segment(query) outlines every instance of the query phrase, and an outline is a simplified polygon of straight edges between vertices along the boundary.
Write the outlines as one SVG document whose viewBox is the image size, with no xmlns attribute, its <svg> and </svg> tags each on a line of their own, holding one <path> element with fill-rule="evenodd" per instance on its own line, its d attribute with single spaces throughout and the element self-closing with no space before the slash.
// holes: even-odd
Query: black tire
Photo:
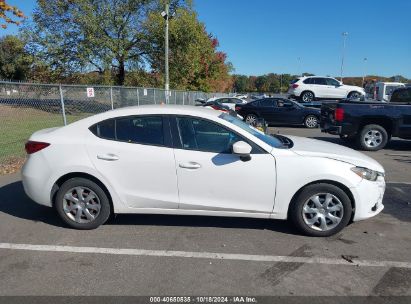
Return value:
<svg viewBox="0 0 411 304">
<path fill-rule="evenodd" d="M 307 128 L 318 128 L 319 124 L 319 118 L 315 115 L 308 115 L 304 120 L 304 126 Z"/>
<path fill-rule="evenodd" d="M 363 127 L 361 131 L 357 137 L 357 143 L 359 147 L 363 150 L 370 151 L 377 151 L 384 148 L 390 138 L 390 136 L 387 132 L 384 127 L 379 125 L 371 124 Z M 376 137 L 373 137 L 373 133 L 374 135 Z"/>
<path fill-rule="evenodd" d="M 63 184 L 58 191 L 54 202 L 54 206 L 61 219 L 69 226 L 72 228 L 83 230 L 87 230 L 94 229 L 105 223 L 110 216 L 111 210 L 109 199 L 104 190 L 96 183 L 86 178 L 72 178 L 63 183 Z M 95 212 L 95 218 L 88 222 L 76 222 L 74 218 L 80 210 L 76 209 L 70 212 L 71 216 L 66 214 L 65 205 L 70 204 L 67 208 L 70 208 L 73 204 L 71 200 L 65 199 L 66 193 L 73 189 L 77 188 L 83 188 L 84 192 L 82 192 L 84 196 L 90 194 L 96 197 L 92 199 L 91 204 L 100 206 L 98 212 L 95 209 L 83 208 L 88 210 L 88 214 Z M 88 220 L 85 213 L 80 213 L 81 217 L 86 219 L 80 219 L 80 221 L 86 221 Z M 75 199 L 79 196 L 77 190 L 73 190 L 72 195 Z M 84 207 L 87 203 L 83 203 Z"/>
<path fill-rule="evenodd" d="M 257 123 L 258 119 L 258 116 L 253 113 L 251 113 L 247 114 L 244 118 L 244 121 L 253 126 Z"/>
<path fill-rule="evenodd" d="M 309 91 L 304 91 L 300 96 L 301 101 L 306 102 L 310 102 L 315 100 L 315 96 L 313 92 Z"/>
<path fill-rule="evenodd" d="M 362 94 L 356 91 L 352 91 L 354 92 L 350 92 L 347 97 L 349 99 L 359 98 L 361 95 Z"/>
<path fill-rule="evenodd" d="M 289 218 L 298 230 L 305 235 L 317 237 L 325 237 L 333 235 L 342 230 L 350 221 L 352 214 L 352 208 L 351 201 L 347 194 L 340 188 L 334 185 L 323 183 L 308 185 L 299 193 L 291 203 L 289 213 Z M 328 193 L 337 198 L 342 207 L 343 212 L 339 214 L 340 220 L 338 224 L 334 227 L 331 225 L 329 230 L 316 230 L 321 228 L 319 227 L 315 229 L 311 227 L 306 223 L 303 211 L 304 204 L 312 197 L 318 194 L 323 194 Z M 319 219 L 317 224 L 321 224 L 322 219 Z"/>
</svg>

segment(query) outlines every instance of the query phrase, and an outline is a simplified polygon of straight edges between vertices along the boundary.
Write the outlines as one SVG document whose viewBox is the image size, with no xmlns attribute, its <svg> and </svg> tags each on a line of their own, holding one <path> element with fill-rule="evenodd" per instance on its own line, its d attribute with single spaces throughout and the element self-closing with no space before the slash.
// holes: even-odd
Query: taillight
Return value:
<svg viewBox="0 0 411 304">
<path fill-rule="evenodd" d="M 298 88 L 299 85 L 297 84 L 293 84 L 292 87 L 294 89 Z"/>
<path fill-rule="evenodd" d="M 27 153 L 28 154 L 32 154 L 41 150 L 49 146 L 50 145 L 49 143 L 33 141 L 28 141 L 25 145 L 25 149 Z"/>
<path fill-rule="evenodd" d="M 240 111 L 241 109 L 241 107 L 239 106 L 235 106 L 235 111 Z"/>
<path fill-rule="evenodd" d="M 344 109 L 340 108 L 337 108 L 336 107 L 334 116 L 336 121 L 338 122 L 342 122 L 344 119 Z"/>
</svg>

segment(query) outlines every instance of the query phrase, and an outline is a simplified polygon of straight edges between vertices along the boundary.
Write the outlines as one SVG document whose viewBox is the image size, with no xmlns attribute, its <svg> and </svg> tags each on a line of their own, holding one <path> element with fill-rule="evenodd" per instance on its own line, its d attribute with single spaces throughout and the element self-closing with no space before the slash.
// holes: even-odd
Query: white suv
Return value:
<svg viewBox="0 0 411 304">
<path fill-rule="evenodd" d="M 319 98 L 341 99 L 346 98 L 357 98 L 363 95 L 364 97 L 365 93 L 363 88 L 356 86 L 345 85 L 341 82 L 333 78 L 327 77 L 309 76 L 311 77 L 301 77 L 293 80 L 290 84 L 289 88 L 288 93 L 291 97 L 295 97 L 300 99 L 304 102 L 309 102 Z"/>
</svg>

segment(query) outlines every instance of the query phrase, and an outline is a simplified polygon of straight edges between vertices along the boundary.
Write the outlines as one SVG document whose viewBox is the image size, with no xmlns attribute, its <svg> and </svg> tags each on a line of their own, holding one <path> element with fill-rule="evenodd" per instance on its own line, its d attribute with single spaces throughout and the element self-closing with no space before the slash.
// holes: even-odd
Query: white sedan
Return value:
<svg viewBox="0 0 411 304">
<path fill-rule="evenodd" d="M 42 130 L 34 133 L 26 144 L 28 158 L 22 170 L 23 184 L 26 192 L 36 203 L 55 208 L 61 218 L 67 225 L 79 229 L 93 229 L 106 222 L 111 214 L 131 213 L 245 217 L 272 219 L 290 219 L 302 233 L 314 236 L 328 236 L 338 232 L 351 221 L 361 220 L 377 215 L 383 208 L 382 201 L 385 188 L 383 167 L 373 159 L 353 150 L 337 145 L 321 141 L 291 136 L 286 137 L 265 135 L 234 117 L 220 112 L 192 106 L 162 106 L 158 105 L 124 108 L 103 113 L 75 122 L 64 127 Z"/>
</svg>

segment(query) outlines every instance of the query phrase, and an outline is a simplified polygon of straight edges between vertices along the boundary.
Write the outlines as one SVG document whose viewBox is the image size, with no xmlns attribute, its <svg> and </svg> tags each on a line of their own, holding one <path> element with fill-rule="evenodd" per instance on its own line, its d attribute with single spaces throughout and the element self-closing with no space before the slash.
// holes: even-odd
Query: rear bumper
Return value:
<svg viewBox="0 0 411 304">
<path fill-rule="evenodd" d="M 341 126 L 337 126 L 322 122 L 320 124 L 321 132 L 327 133 L 335 135 L 340 135 L 342 127 Z"/>
<path fill-rule="evenodd" d="M 42 205 L 52 207 L 50 196 L 51 192 L 51 186 L 45 183 L 49 178 L 52 172 L 46 160 L 41 151 L 34 154 L 29 155 L 22 169 L 22 179 L 23 187 L 25 192 L 31 199 L 37 203 Z"/>
<path fill-rule="evenodd" d="M 340 135 L 348 137 L 354 137 L 357 133 L 357 127 L 351 123 L 342 122 L 341 125 L 338 125 L 329 121 L 330 120 L 326 120 L 322 117 L 320 124 L 321 131 L 325 133 L 327 133 L 335 135 Z"/>
</svg>

